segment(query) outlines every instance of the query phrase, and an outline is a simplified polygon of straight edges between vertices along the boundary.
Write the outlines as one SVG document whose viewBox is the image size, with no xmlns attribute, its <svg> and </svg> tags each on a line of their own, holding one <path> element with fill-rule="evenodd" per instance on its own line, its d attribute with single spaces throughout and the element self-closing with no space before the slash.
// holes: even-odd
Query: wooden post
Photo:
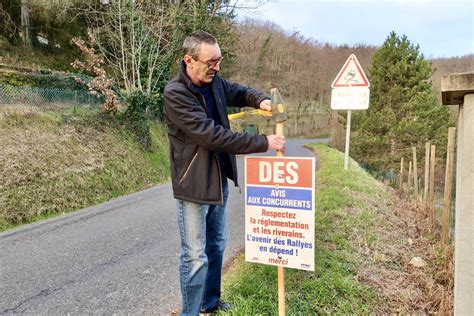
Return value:
<svg viewBox="0 0 474 316">
<path fill-rule="evenodd" d="M 278 304 L 279 316 L 285 316 L 285 290 L 284 267 L 278 266 Z M 285 131 L 284 128 L 284 120 L 282 121 L 276 120 L 276 127 L 275 134 L 278 136 L 284 136 Z M 277 89 L 272 89 L 272 102 L 278 102 L 282 102 L 281 97 Z M 286 114 L 286 110 L 282 103 L 278 105 L 278 112 Z M 281 151 L 277 151 L 276 154 L 277 157 L 283 157 L 285 152 Z M 276 100 L 278 97 L 278 101 Z"/>
<path fill-rule="evenodd" d="M 442 223 L 442 242 L 443 248 L 447 246 L 449 242 L 448 233 L 449 235 L 449 220 L 451 204 L 451 198 L 453 173 L 455 140 L 456 128 L 450 127 L 448 130 L 448 145 L 447 149 L 446 170 L 445 182 L 444 195 L 444 203 Z"/>
<path fill-rule="evenodd" d="M 279 316 L 285 316 L 286 311 L 285 310 L 285 290 L 284 271 L 284 267 L 279 266 L 278 269 L 278 306 Z"/>
<path fill-rule="evenodd" d="M 425 143 L 425 165 L 424 186 L 423 200 L 424 208 L 424 217 L 426 217 L 428 209 L 428 200 L 429 184 L 429 180 L 430 160 L 430 152 L 431 144 L 432 143 L 429 142 Z"/>
<path fill-rule="evenodd" d="M 434 181 L 435 175 L 434 177 L 435 171 L 435 152 L 436 148 L 435 145 L 431 145 L 430 156 L 430 163 L 429 186 L 428 201 L 427 199 L 428 205 L 428 212 L 429 226 L 429 230 L 433 233 L 435 233 L 435 224 L 434 201 Z"/>
<path fill-rule="evenodd" d="M 276 123 L 276 130 L 275 134 L 278 136 L 284 136 L 284 123 Z M 279 149 L 276 153 L 276 156 L 279 157 L 283 157 L 284 154 L 283 151 L 279 151 Z"/>
<path fill-rule="evenodd" d="M 404 173 L 404 159 L 402 156 L 400 166 L 399 184 L 399 188 L 402 192 L 403 191 L 403 187 Z"/>
<path fill-rule="evenodd" d="M 417 165 L 417 160 L 416 147 L 414 147 L 412 148 L 413 152 L 413 176 L 414 194 L 416 199 L 418 199 L 418 184 Z"/>
<path fill-rule="evenodd" d="M 284 267 L 279 266 L 278 269 L 278 296 L 279 316 L 285 316 L 285 290 L 284 271 Z M 284 136 L 284 123 L 277 123 L 276 126 L 276 135 L 280 136 Z M 283 156 L 283 152 L 281 151 L 277 151 L 277 154 L 276 152 L 277 157 L 281 157 Z"/>
<path fill-rule="evenodd" d="M 32 46 L 31 29 L 30 22 L 30 18 L 29 11 L 30 13 L 29 3 L 30 5 L 29 0 L 21 0 L 21 9 L 20 13 L 21 17 L 21 25 L 22 37 L 23 43 L 26 49 L 31 50 Z"/>
<path fill-rule="evenodd" d="M 412 161 L 409 161 L 409 169 L 408 173 L 407 186 L 408 194 L 412 193 L 411 192 L 412 176 Z"/>
</svg>

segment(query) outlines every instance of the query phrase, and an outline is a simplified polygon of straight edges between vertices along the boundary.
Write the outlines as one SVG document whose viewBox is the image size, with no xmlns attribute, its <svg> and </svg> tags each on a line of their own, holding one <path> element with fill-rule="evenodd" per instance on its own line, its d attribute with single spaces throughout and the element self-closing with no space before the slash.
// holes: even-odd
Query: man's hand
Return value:
<svg viewBox="0 0 474 316">
<path fill-rule="evenodd" d="M 278 150 L 282 151 L 284 150 L 285 138 L 284 136 L 271 135 L 267 135 L 269 136 L 266 136 L 268 141 L 268 150 Z"/>
<path fill-rule="evenodd" d="M 285 138 L 284 136 L 270 135 L 268 137 L 267 135 L 268 145 L 268 150 L 278 150 L 282 151 L 284 150 Z M 271 101 L 267 99 L 262 101 L 259 105 L 260 109 L 268 111 L 271 111 L 272 107 L 271 106 Z"/>
<path fill-rule="evenodd" d="M 266 100 L 261 101 L 259 105 L 260 109 L 268 111 L 271 111 L 272 107 L 271 106 L 271 101 L 268 99 L 264 99 Z"/>
</svg>

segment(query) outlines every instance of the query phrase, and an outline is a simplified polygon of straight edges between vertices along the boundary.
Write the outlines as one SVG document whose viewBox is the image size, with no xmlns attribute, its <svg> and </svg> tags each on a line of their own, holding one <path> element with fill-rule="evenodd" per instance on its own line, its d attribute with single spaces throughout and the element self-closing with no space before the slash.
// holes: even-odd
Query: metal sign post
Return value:
<svg viewBox="0 0 474 316">
<path fill-rule="evenodd" d="M 351 110 L 348 110 L 347 117 L 346 139 L 345 142 L 345 152 L 344 169 L 347 170 L 348 170 L 349 160 L 349 151 L 350 141 L 351 121 Z"/>
</svg>

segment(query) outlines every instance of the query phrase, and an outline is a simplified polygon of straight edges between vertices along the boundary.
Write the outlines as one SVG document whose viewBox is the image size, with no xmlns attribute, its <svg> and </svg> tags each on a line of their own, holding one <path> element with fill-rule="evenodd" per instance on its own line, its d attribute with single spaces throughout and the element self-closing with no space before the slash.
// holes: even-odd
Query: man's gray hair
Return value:
<svg viewBox="0 0 474 316">
<path fill-rule="evenodd" d="M 204 31 L 198 31 L 191 34 L 185 38 L 183 45 L 183 51 L 184 55 L 189 55 L 197 58 L 201 47 L 201 44 L 204 43 L 212 45 L 217 43 L 216 38 L 212 35 Z"/>
</svg>

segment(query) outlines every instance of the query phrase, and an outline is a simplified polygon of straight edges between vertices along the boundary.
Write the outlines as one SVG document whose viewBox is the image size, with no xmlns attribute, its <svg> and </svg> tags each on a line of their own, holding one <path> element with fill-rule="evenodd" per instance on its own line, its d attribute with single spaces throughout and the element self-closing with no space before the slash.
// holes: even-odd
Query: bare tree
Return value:
<svg viewBox="0 0 474 316">
<path fill-rule="evenodd" d="M 110 68 L 116 81 L 122 84 L 127 94 L 137 90 L 150 94 L 155 89 L 158 82 L 163 79 L 164 72 L 168 69 L 170 61 L 176 50 L 173 40 L 176 30 L 174 24 L 178 11 L 171 2 L 159 1 L 142 1 L 132 2 L 128 0 L 117 0 L 105 5 L 90 4 L 85 11 L 92 34 L 91 41 L 103 57 Z"/>
<path fill-rule="evenodd" d="M 0 2 L 0 25 L 4 30 L 4 34 L 8 36 L 6 37 L 12 38 L 16 37 L 19 31 L 17 26 L 12 19 L 10 14 L 6 11 L 2 2 Z"/>
<path fill-rule="evenodd" d="M 127 94 L 137 90 L 149 94 L 156 90 L 160 82 L 168 79 L 170 70 L 174 67 L 177 57 L 181 50 L 182 41 L 189 31 L 201 29 L 211 29 L 216 37 L 226 39 L 231 31 L 228 25 L 227 16 L 231 11 L 230 0 L 199 1 L 195 0 L 152 0 L 148 1 L 114 0 L 105 5 L 96 2 L 87 4 L 81 13 L 88 21 L 92 36 L 92 44 L 103 57 L 115 80 L 123 86 Z M 226 45 L 229 41 L 223 40 L 221 44 L 223 51 L 230 51 Z"/>
</svg>

